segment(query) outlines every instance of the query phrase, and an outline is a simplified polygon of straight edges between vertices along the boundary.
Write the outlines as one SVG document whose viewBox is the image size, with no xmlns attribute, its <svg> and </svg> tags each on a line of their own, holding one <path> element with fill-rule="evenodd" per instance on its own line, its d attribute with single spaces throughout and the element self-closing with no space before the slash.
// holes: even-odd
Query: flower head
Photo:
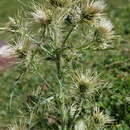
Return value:
<svg viewBox="0 0 130 130">
<path fill-rule="evenodd" d="M 93 0 L 92 2 L 88 1 L 86 9 L 89 13 L 93 13 L 94 14 L 98 13 L 102 13 L 104 10 L 106 6 L 106 3 L 102 0 L 95 1 Z"/>
<path fill-rule="evenodd" d="M 15 53 L 14 49 L 10 46 L 9 45 L 5 45 L 1 47 L 0 50 L 0 56 L 3 57 L 10 57 L 15 54 Z"/>
<path fill-rule="evenodd" d="M 90 0 L 88 0 L 85 7 L 84 8 L 83 14 L 83 18 L 88 21 L 92 21 L 96 19 L 102 15 L 103 15 L 103 12 L 106 6 L 106 3 L 102 0 L 96 1 L 94 0 L 90 2 Z"/>
<path fill-rule="evenodd" d="M 115 120 L 111 119 L 109 116 L 104 114 L 103 111 L 100 111 L 100 109 L 97 107 L 95 107 L 93 112 L 93 121 L 94 121 L 94 124 L 98 124 L 99 126 L 103 126 L 104 127 L 104 125 L 112 123 Z M 100 125 L 99 124 L 100 124 Z"/>
<path fill-rule="evenodd" d="M 25 55 L 25 53 L 29 50 L 29 46 L 31 49 L 31 45 L 27 43 L 29 42 L 25 39 L 18 39 L 18 42 L 17 43 L 13 42 L 16 44 L 12 45 L 3 45 L 0 49 L 0 55 L 1 57 L 5 57 L 5 58 L 14 56 L 17 57 L 21 57 L 21 55 Z"/>
<path fill-rule="evenodd" d="M 111 21 L 105 18 L 101 18 L 101 19 L 97 25 L 96 24 L 97 31 L 98 31 L 100 36 L 103 38 L 108 40 L 113 38 L 114 34 L 113 36 L 114 32 L 113 30 L 113 26 L 111 22 Z"/>
<path fill-rule="evenodd" d="M 96 2 L 93 1 L 87 5 L 89 11 L 90 8 L 91 13 L 99 13 L 103 12 L 104 8 L 105 10 L 106 4 L 103 0 L 98 0 L 100 1 L 94 1 Z"/>
<path fill-rule="evenodd" d="M 49 17 L 47 13 L 50 11 L 48 10 L 43 9 L 43 7 L 37 6 L 35 4 L 34 9 L 34 10 L 31 14 L 33 18 L 36 23 L 47 24 L 49 21 Z"/>
<path fill-rule="evenodd" d="M 32 15 L 36 22 L 46 21 L 47 17 L 44 11 L 39 9 L 37 10 L 36 11 L 32 13 Z"/>
<path fill-rule="evenodd" d="M 99 82 L 99 74 L 98 76 L 96 72 L 92 72 L 91 70 L 87 70 L 86 73 L 80 72 L 76 72 L 75 76 L 74 77 L 75 82 L 77 86 L 77 87 L 81 93 L 85 93 L 90 94 L 95 93 L 93 92 L 98 91 L 99 87 L 101 86 L 98 84 L 102 82 Z"/>
</svg>

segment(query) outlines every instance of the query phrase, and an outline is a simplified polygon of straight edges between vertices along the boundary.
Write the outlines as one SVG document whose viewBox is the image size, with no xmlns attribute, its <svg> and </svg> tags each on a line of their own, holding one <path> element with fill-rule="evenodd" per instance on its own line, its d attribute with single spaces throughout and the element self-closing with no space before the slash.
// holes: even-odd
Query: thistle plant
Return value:
<svg viewBox="0 0 130 130">
<path fill-rule="evenodd" d="M 74 130 L 99 130 L 103 129 L 112 123 L 112 119 L 96 106 L 96 97 L 100 95 L 103 90 L 112 86 L 99 78 L 101 77 L 95 70 L 93 73 L 92 68 L 88 68 L 81 62 L 85 60 L 88 52 L 92 53 L 96 50 L 99 49 L 103 50 L 107 48 L 111 48 L 111 44 L 114 38 L 113 24 L 106 17 L 105 11 L 106 3 L 102 0 L 44 0 L 44 3 L 40 3 L 31 2 L 28 11 L 21 11 L 16 18 L 9 18 L 9 21 L 5 27 L 1 28 L 1 31 L 8 33 L 10 36 L 9 44 L 0 50 L 0 55 L 7 57 L 8 56 L 13 56 L 17 58 L 16 66 L 20 67 L 21 65 L 19 80 L 24 79 L 28 73 L 32 72 L 31 76 L 35 75 L 41 79 L 42 81 L 34 92 L 26 98 L 20 110 L 21 116 L 25 118 L 24 127 L 23 129 L 35 130 L 39 130 L 43 129 L 48 130 Z M 12 130 L 20 130 L 22 129 L 19 123 L 10 129 Z"/>
</svg>

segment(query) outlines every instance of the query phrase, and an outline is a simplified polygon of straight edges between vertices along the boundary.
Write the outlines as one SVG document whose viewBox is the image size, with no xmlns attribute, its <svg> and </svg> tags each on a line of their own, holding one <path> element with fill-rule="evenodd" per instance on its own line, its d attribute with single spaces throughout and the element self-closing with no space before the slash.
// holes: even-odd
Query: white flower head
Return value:
<svg viewBox="0 0 130 130">
<path fill-rule="evenodd" d="M 1 47 L 0 50 L 0 56 L 3 57 L 10 57 L 15 54 L 15 50 L 10 46 L 9 45 L 5 45 Z"/>
<path fill-rule="evenodd" d="M 28 44 L 25 44 L 25 41 L 20 41 L 19 39 L 19 42 L 14 45 L 10 46 L 12 45 L 3 45 L 0 49 L 0 57 L 7 57 L 18 56 L 20 52 L 21 54 L 23 51 L 23 54 L 26 50 L 28 46 Z"/>
<path fill-rule="evenodd" d="M 31 13 L 32 19 L 33 17 L 34 22 L 42 24 L 46 24 L 49 23 L 51 16 L 51 11 L 43 6 L 39 5 L 33 5 L 34 7 L 33 8 L 33 12 Z"/>
<path fill-rule="evenodd" d="M 105 18 L 101 18 L 100 22 L 99 23 L 99 27 L 101 27 L 105 29 L 110 32 L 111 30 L 112 32 L 113 26 L 110 20 L 109 20 Z"/>
<path fill-rule="evenodd" d="M 106 4 L 104 0 L 100 0 L 96 1 L 94 0 L 90 2 L 90 0 L 88 0 L 86 8 L 86 11 L 89 13 L 93 13 L 94 14 L 98 13 L 102 13 L 104 10 L 106 6 Z"/>
<path fill-rule="evenodd" d="M 45 10 L 43 10 L 39 8 L 40 9 L 36 9 L 32 14 L 33 17 L 36 22 L 40 22 L 48 20 L 47 19 L 47 17 L 44 11 Z"/>
<path fill-rule="evenodd" d="M 99 22 L 96 26 L 96 27 L 101 35 L 106 39 L 112 39 L 114 36 L 113 26 L 110 20 L 109 20 L 105 18 L 101 18 Z"/>
<path fill-rule="evenodd" d="M 104 10 L 106 6 L 106 3 L 102 0 L 94 1 L 96 0 L 89 1 L 91 0 L 87 0 L 86 6 L 85 4 L 84 6 L 83 15 L 84 21 L 89 22 L 93 24 L 93 23 L 97 22 L 97 19 L 100 19 L 102 15 L 103 17 L 104 13 Z"/>
<path fill-rule="evenodd" d="M 106 4 L 104 0 L 100 0 L 96 1 L 94 3 L 94 0 L 91 4 L 92 8 L 100 12 L 101 12 L 106 8 Z"/>
</svg>

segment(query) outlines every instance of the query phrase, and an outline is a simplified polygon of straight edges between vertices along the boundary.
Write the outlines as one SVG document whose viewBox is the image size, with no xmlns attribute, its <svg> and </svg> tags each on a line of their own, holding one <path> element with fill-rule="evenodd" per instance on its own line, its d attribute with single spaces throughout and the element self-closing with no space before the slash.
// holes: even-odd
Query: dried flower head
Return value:
<svg viewBox="0 0 130 130">
<path fill-rule="evenodd" d="M 106 3 L 102 0 L 97 0 L 99 1 L 91 0 L 93 1 L 88 0 L 85 7 L 84 8 L 83 14 L 83 18 L 88 21 L 92 21 L 96 19 L 102 15 L 103 15 L 103 12 L 106 6 Z"/>
<path fill-rule="evenodd" d="M 23 38 L 19 39 L 20 40 L 16 43 L 17 44 L 13 46 L 13 47 L 15 51 L 15 55 L 19 58 L 24 59 L 26 56 L 27 60 L 30 56 L 31 55 L 28 55 L 32 47 L 28 39 L 24 38 L 26 39 L 21 39 Z"/>
<path fill-rule="evenodd" d="M 89 13 L 94 13 L 92 14 L 96 13 L 94 14 L 98 13 L 102 13 L 104 10 L 106 6 L 106 4 L 104 0 L 99 0 L 97 1 L 93 0 L 92 2 L 88 1 L 87 6 L 86 8 Z"/>
<path fill-rule="evenodd" d="M 27 41 L 23 40 L 23 41 L 19 39 L 19 41 L 14 45 L 5 45 L 0 48 L 0 56 L 3 57 L 7 58 L 8 57 L 23 57 L 21 56 L 26 54 L 24 53 L 30 50 L 28 50 L 29 45 L 28 45 Z"/>
<path fill-rule="evenodd" d="M 34 20 L 34 22 L 38 23 L 45 24 L 49 23 L 50 19 L 50 14 L 49 16 L 50 12 L 50 11 L 46 9 L 45 10 L 42 6 L 36 5 L 34 5 L 34 10 L 31 14 Z"/>
<path fill-rule="evenodd" d="M 98 76 L 96 72 L 92 72 L 91 70 L 87 70 L 85 73 L 81 72 L 76 72 L 76 75 L 74 77 L 75 82 L 77 86 L 78 89 L 79 87 L 80 92 L 83 93 L 91 94 L 95 92 L 96 90 L 97 92 L 100 86 L 100 85 L 98 84 L 102 82 L 99 82 L 99 74 Z"/>
<path fill-rule="evenodd" d="M 1 47 L 0 50 L 0 56 L 3 57 L 10 57 L 14 55 L 15 53 L 14 49 L 9 45 L 5 45 Z"/>
<path fill-rule="evenodd" d="M 112 123 L 114 120 L 112 119 L 107 115 L 103 114 L 103 111 L 99 111 L 101 110 L 97 107 L 95 107 L 93 113 L 93 118 L 94 124 L 98 124 L 99 126 L 104 126 L 104 125 Z M 99 125 L 99 124 L 100 124 L 101 125 Z"/>
<path fill-rule="evenodd" d="M 112 39 L 114 36 L 113 26 L 110 20 L 109 20 L 105 18 L 101 18 L 101 20 L 99 22 L 96 26 L 98 32 L 101 37 L 102 38 L 108 40 Z"/>
</svg>

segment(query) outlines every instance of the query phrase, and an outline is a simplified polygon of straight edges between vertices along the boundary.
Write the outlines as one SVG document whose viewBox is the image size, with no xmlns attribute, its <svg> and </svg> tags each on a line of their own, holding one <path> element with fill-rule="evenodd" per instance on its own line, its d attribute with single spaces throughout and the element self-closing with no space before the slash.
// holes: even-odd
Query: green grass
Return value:
<svg viewBox="0 0 130 130">
<path fill-rule="evenodd" d="M 14 16 L 16 14 L 17 10 L 20 6 L 18 2 L 16 1 L 18 0 L 1 0 L 0 3 L 0 10 L 1 8 L 0 15 L 0 23 L 6 22 L 7 21 L 9 16 Z"/>
</svg>

